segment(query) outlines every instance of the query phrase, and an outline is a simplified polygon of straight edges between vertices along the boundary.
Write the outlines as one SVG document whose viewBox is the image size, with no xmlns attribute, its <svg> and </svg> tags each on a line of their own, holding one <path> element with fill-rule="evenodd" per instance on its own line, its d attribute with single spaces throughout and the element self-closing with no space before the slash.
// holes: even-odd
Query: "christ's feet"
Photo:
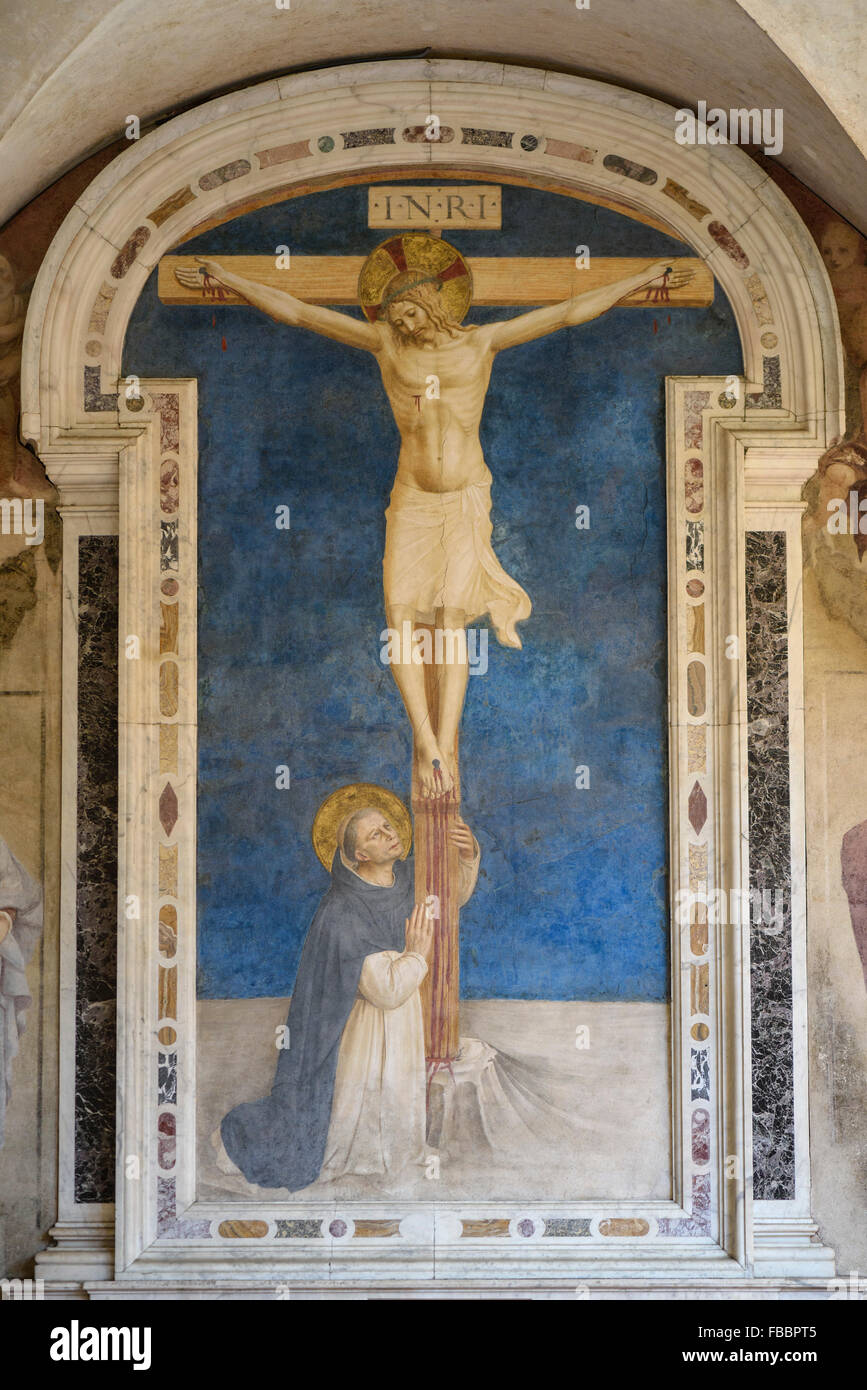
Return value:
<svg viewBox="0 0 867 1390">
<path fill-rule="evenodd" d="M 435 799 L 451 791 L 454 785 L 454 779 L 437 745 L 433 744 L 427 748 L 418 750 L 416 764 L 423 797 Z"/>
</svg>

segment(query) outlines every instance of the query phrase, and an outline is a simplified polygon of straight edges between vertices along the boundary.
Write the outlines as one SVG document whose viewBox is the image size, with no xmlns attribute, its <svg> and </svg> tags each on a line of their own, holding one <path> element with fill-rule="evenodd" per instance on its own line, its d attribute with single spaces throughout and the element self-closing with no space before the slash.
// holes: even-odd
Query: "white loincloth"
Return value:
<svg viewBox="0 0 867 1390">
<path fill-rule="evenodd" d="M 462 610 L 465 624 L 489 613 L 499 642 L 506 647 L 522 648 L 515 624 L 531 615 L 530 597 L 502 568 L 491 546 L 492 524 L 490 518 L 491 494 L 490 483 L 477 483 L 456 491 L 432 494 L 395 481 L 386 515 L 386 533 L 383 571 L 386 608 L 410 607 L 416 621 L 433 624 L 438 607 Z"/>
</svg>

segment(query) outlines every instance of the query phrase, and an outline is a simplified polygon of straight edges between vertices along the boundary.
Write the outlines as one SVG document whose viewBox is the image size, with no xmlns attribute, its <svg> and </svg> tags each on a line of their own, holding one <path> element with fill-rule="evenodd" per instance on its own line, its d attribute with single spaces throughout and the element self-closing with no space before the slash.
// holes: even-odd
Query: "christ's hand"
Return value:
<svg viewBox="0 0 867 1390">
<path fill-rule="evenodd" d="M 434 917 L 428 910 L 426 904 L 422 902 L 415 905 L 412 914 L 405 922 L 406 939 L 405 944 L 406 951 L 420 954 L 429 959 L 432 947 L 434 924 Z"/>
<path fill-rule="evenodd" d="M 458 848 L 462 859 L 472 862 L 476 854 L 476 850 L 474 838 L 469 827 L 460 817 L 456 817 L 454 827 L 450 832 L 450 839 Z"/>
<path fill-rule="evenodd" d="M 196 257 L 197 263 L 200 269 L 195 269 L 182 267 L 175 269 L 175 276 L 178 281 L 187 288 L 205 290 L 205 276 L 219 283 L 225 283 L 224 277 L 226 273 L 218 262 L 208 259 Z M 200 272 L 204 271 L 205 275 Z"/>
<path fill-rule="evenodd" d="M 679 288 L 689 283 L 694 277 L 694 273 L 690 268 L 673 267 L 671 259 L 669 258 L 650 263 L 645 271 L 641 273 L 641 285 L 660 283 L 660 287 L 664 286 L 669 289 Z"/>
</svg>

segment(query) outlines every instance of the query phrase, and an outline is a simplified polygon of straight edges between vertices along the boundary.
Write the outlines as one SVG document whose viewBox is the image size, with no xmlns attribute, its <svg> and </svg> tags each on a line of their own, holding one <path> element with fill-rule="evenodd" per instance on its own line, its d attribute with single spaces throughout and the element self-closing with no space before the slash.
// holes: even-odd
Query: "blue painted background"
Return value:
<svg viewBox="0 0 867 1390">
<path fill-rule="evenodd" d="M 506 651 L 489 635 L 489 672 L 470 679 L 462 732 L 463 811 L 483 847 L 478 892 L 461 914 L 463 997 L 662 1000 L 668 997 L 666 858 L 664 376 L 742 370 L 733 314 L 719 292 L 708 309 L 615 309 L 600 320 L 506 352 L 496 359 L 482 426 L 482 442 L 493 477 L 494 549 L 534 602 L 520 652 Z M 207 998 L 289 994 L 306 931 L 327 880 L 309 842 L 313 815 L 325 795 L 348 781 L 377 781 L 408 799 L 411 746 L 408 723 L 389 671 L 379 662 L 384 514 L 400 443 L 373 357 L 240 308 L 210 310 L 160 306 L 153 275 L 129 325 L 124 372 L 198 377 L 200 406 L 199 787 L 199 994 Z M 679 242 L 615 213 L 554 194 L 503 186 L 503 232 L 453 234 L 464 254 L 570 255 L 583 243 L 597 256 L 689 254 Z M 385 236 L 366 227 L 366 187 L 319 193 L 249 214 L 182 246 L 184 251 L 270 253 L 283 242 L 299 254 L 362 254 Z M 575 507 L 584 502 L 592 509 L 590 531 L 575 530 Z M 291 506 L 291 532 L 275 530 L 275 506 Z M 291 767 L 291 791 L 275 789 L 276 765 Z M 480 308 L 469 313 L 477 323 L 518 311 Z M 575 790 L 577 764 L 590 767 L 590 790 Z"/>
</svg>

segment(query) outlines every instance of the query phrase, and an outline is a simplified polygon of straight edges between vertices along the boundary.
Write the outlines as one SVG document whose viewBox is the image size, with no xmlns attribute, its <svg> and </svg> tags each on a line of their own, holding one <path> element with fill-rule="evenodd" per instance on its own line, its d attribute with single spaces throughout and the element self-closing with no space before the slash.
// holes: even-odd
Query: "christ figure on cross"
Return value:
<svg viewBox="0 0 867 1390">
<path fill-rule="evenodd" d="M 490 324 L 463 326 L 449 307 L 456 277 L 470 277 L 459 252 L 444 269 L 423 261 L 410 268 L 401 246 L 410 236 L 385 243 L 377 252 L 390 251 L 389 272 L 380 282 L 375 304 L 363 291 L 365 272 L 360 277 L 360 298 L 368 320 L 363 322 L 327 307 L 309 303 L 226 270 L 213 260 L 198 258 L 200 270 L 175 269 L 178 282 L 189 288 L 223 286 L 283 324 L 303 327 L 350 346 L 371 352 L 376 358 L 401 439 L 397 472 L 387 512 L 383 575 L 387 624 L 399 633 L 439 620 L 452 633 L 488 613 L 502 646 L 521 648 L 516 625 L 531 613 L 530 597 L 502 568 L 491 546 L 491 478 L 479 438 L 479 427 L 495 354 L 503 350 L 596 318 L 642 287 L 676 288 L 692 280 L 691 270 L 672 267 L 666 259 L 651 262 L 639 273 L 558 303 Z M 413 729 L 417 780 L 422 797 L 433 799 L 449 794 L 457 781 L 456 746 L 468 675 L 465 642 L 460 659 L 443 663 L 439 669 L 436 720 L 431 716 L 422 662 L 402 641 L 392 670 Z"/>
</svg>

